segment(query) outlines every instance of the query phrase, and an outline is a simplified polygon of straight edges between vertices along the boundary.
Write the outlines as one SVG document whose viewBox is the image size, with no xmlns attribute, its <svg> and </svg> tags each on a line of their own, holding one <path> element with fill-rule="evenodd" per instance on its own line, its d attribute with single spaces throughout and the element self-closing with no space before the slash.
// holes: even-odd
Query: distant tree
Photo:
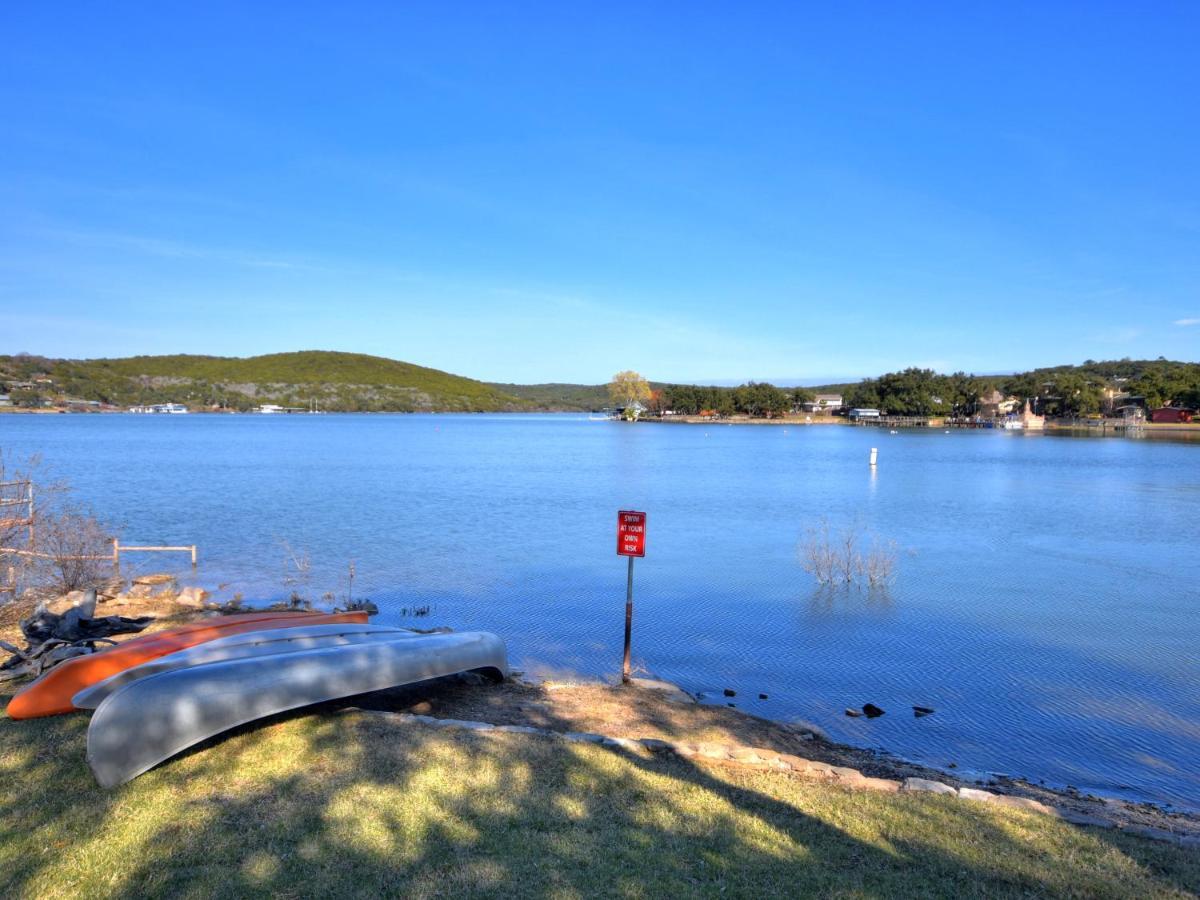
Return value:
<svg viewBox="0 0 1200 900">
<path fill-rule="evenodd" d="M 648 383 L 638 372 L 631 370 L 624 370 L 614 375 L 608 386 L 609 397 L 615 406 L 633 411 L 626 415 L 631 418 L 636 418 L 636 405 L 646 403 L 650 398 L 650 388 Z"/>
<path fill-rule="evenodd" d="M 35 389 L 23 388 L 12 390 L 10 397 L 13 404 L 20 407 L 38 407 L 42 405 L 44 398 L 43 393 Z"/>
<path fill-rule="evenodd" d="M 866 379 L 847 390 L 844 401 L 849 408 L 881 408 L 881 400 L 877 382 L 873 379 Z"/>
<path fill-rule="evenodd" d="M 733 393 L 734 405 L 737 411 L 753 417 L 772 418 L 787 412 L 791 404 L 788 394 L 772 384 L 750 382 L 735 389 Z"/>
<path fill-rule="evenodd" d="M 797 386 L 791 389 L 789 397 L 791 402 L 792 409 L 797 410 L 805 403 L 811 402 L 815 400 L 815 393 L 805 388 Z"/>
</svg>

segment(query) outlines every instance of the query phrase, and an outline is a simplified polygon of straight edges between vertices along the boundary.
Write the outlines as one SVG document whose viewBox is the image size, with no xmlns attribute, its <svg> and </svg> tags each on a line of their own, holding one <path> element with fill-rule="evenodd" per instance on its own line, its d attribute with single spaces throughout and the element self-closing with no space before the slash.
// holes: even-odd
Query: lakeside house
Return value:
<svg viewBox="0 0 1200 900">
<path fill-rule="evenodd" d="M 843 396 L 839 394 L 816 394 L 812 401 L 807 401 L 801 404 L 802 411 L 808 413 L 832 413 L 842 408 L 844 404 Z"/>
<path fill-rule="evenodd" d="M 1196 410 L 1178 407 L 1168 407 L 1155 408 L 1151 413 L 1151 422 L 1161 424 L 1181 424 L 1190 423 L 1197 414 Z"/>
<path fill-rule="evenodd" d="M 1020 403 L 1017 397 L 1003 395 L 999 390 L 994 389 L 990 392 L 979 397 L 977 415 L 984 418 L 1001 418 L 1015 413 Z"/>
<path fill-rule="evenodd" d="M 1105 398 L 1103 406 L 1104 411 L 1114 415 L 1121 415 L 1120 411 L 1129 408 L 1138 408 L 1145 412 L 1147 408 L 1146 398 L 1141 395 L 1135 395 L 1128 392 L 1109 389 L 1105 391 Z"/>
<path fill-rule="evenodd" d="M 135 406 L 129 408 L 129 413 L 146 414 L 185 414 L 189 412 L 185 405 L 177 403 L 165 403 L 159 404 Z"/>
<path fill-rule="evenodd" d="M 853 420 L 879 418 L 881 415 L 881 410 L 873 408 L 852 408 L 848 414 L 849 418 Z"/>
<path fill-rule="evenodd" d="M 10 407 L 13 405 L 10 394 L 4 393 L 6 394 L 0 394 L 0 407 Z"/>
</svg>

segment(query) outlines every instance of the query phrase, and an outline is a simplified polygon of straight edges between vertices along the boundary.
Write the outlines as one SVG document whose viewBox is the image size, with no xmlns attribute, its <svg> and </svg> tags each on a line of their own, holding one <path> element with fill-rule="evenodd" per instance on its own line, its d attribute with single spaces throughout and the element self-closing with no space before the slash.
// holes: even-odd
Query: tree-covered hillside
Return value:
<svg viewBox="0 0 1200 900">
<path fill-rule="evenodd" d="M 536 409 L 589 411 L 601 409 L 609 404 L 606 385 L 590 385 L 559 383 L 551 383 L 528 385 L 501 383 L 493 383 L 488 385 L 502 393 L 518 398 Z"/>
<path fill-rule="evenodd" d="M 1053 415 L 1083 416 L 1106 412 L 1128 401 L 1151 409 L 1167 405 L 1200 408 L 1200 364 L 1165 360 L 1124 360 L 1047 367 L 1011 375 L 974 376 L 960 372 L 944 376 L 928 369 L 911 368 L 868 379 L 846 389 L 845 396 L 847 406 L 878 408 L 898 415 L 974 415 L 983 397 L 994 391 L 1031 403 L 1040 412 Z"/>
<path fill-rule="evenodd" d="M 529 408 L 530 404 L 482 382 L 407 363 L 374 356 L 324 351 L 303 351 L 245 358 L 181 355 L 85 360 L 56 360 L 27 356 L 0 357 L 0 382 L 17 383 L 49 378 L 31 388 L 45 394 L 124 405 L 178 401 L 197 408 L 220 406 L 245 410 L 264 403 L 306 407 L 313 403 L 328 411 L 493 411 Z"/>
</svg>

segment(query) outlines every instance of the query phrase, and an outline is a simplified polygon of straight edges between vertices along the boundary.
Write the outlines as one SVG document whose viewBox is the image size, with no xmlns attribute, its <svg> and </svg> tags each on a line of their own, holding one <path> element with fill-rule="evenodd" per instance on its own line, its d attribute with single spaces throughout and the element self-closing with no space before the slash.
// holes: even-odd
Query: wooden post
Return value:
<svg viewBox="0 0 1200 900">
<path fill-rule="evenodd" d="M 197 549 L 196 545 L 191 545 L 191 564 L 193 568 L 197 568 Z"/>
<path fill-rule="evenodd" d="M 28 523 L 29 545 L 30 549 L 33 549 L 35 544 L 34 517 L 34 486 L 32 480 L 27 483 L 28 491 Z"/>
<path fill-rule="evenodd" d="M 115 574 L 119 574 L 119 558 L 120 554 L 119 543 L 119 538 L 113 538 L 112 542 L 113 546 L 112 557 L 113 566 Z"/>
<path fill-rule="evenodd" d="M 624 637 L 624 648 L 622 674 L 622 682 L 628 684 L 631 680 L 631 632 L 633 608 L 633 572 L 634 556 L 628 557 L 627 598 Z"/>
</svg>

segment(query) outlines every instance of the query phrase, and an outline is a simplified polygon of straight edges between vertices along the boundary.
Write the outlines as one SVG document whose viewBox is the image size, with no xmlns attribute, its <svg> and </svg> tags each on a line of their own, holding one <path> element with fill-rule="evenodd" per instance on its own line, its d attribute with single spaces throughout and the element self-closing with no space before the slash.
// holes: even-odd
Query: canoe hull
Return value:
<svg viewBox="0 0 1200 900">
<path fill-rule="evenodd" d="M 305 624 L 294 627 L 252 631 L 214 639 L 187 649 L 177 651 L 122 671 L 76 694 L 71 701 L 76 709 L 95 709 L 107 697 L 126 684 L 167 671 L 254 656 L 261 656 L 356 643 L 395 639 L 419 634 L 413 630 L 369 624 L 337 624 L 309 625 Z"/>
<path fill-rule="evenodd" d="M 23 719 L 56 715 L 75 711 L 72 701 L 75 694 L 119 672 L 151 660 L 216 638 L 250 631 L 318 624 L 367 624 L 367 613 L 359 611 L 333 614 L 298 612 L 263 613 L 220 617 L 142 636 L 92 654 L 68 660 L 56 666 L 17 693 L 10 702 L 6 711 L 10 718 Z"/>
<path fill-rule="evenodd" d="M 120 785 L 195 744 L 240 725 L 292 709 L 466 671 L 489 670 L 501 677 L 507 674 L 506 648 L 502 639 L 486 631 L 409 636 L 389 642 L 372 642 L 238 659 L 164 672 L 126 684 L 102 701 L 91 719 L 87 742 L 87 759 L 98 782 L 105 787 Z"/>
</svg>

